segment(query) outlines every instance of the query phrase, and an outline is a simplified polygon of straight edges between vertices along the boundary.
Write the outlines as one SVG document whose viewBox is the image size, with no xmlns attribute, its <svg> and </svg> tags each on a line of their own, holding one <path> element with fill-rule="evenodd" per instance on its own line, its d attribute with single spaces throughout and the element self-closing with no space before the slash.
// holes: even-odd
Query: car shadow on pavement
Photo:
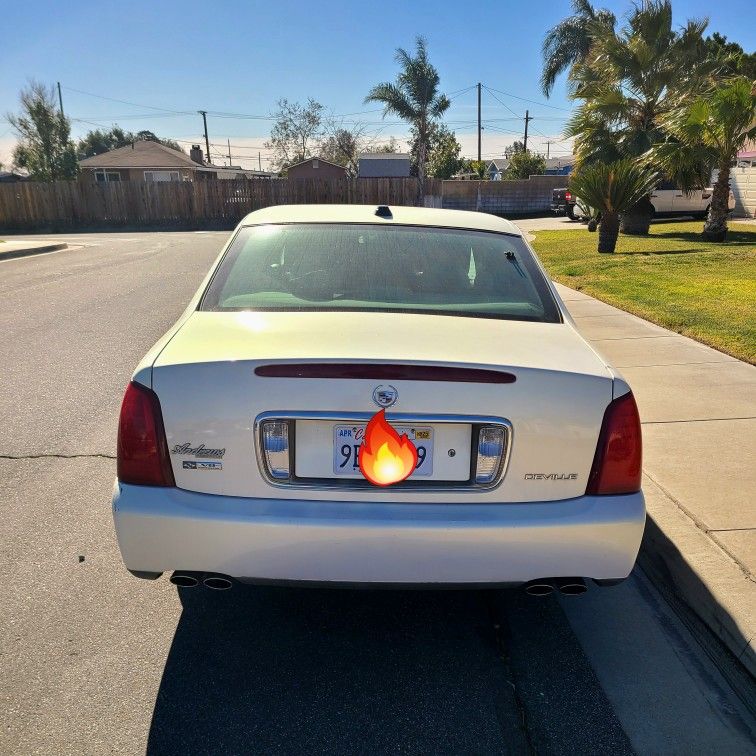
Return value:
<svg viewBox="0 0 756 756">
<path fill-rule="evenodd" d="M 606 711 L 601 721 L 613 727 L 612 738 L 621 744 L 614 753 L 626 753 L 626 741 L 554 598 L 542 602 L 511 591 L 375 591 L 303 589 L 236 585 L 231 591 L 215 592 L 204 588 L 178 589 L 183 610 L 166 664 L 155 705 L 147 747 L 147 754 L 188 753 L 532 753 L 531 729 L 539 727 L 533 720 L 526 729 L 524 707 L 543 701 L 544 689 L 574 714 L 553 719 L 571 738 L 585 730 L 585 711 L 602 704 Z M 547 670 L 546 678 L 527 679 L 535 642 L 542 657 L 534 668 Z M 516 615 L 512 628 L 501 630 L 500 613 Z M 575 653 L 569 654 L 569 676 L 564 674 L 565 645 L 574 644 Z M 519 668 L 525 689 L 518 692 L 512 673 Z M 512 655 L 502 643 L 516 647 Z"/>
<path fill-rule="evenodd" d="M 231 591 L 215 592 L 204 588 L 178 589 L 183 609 L 157 697 L 147 749 L 147 753 L 259 753 L 386 752 L 390 751 L 463 752 L 474 742 L 476 752 L 504 753 L 497 712 L 499 694 L 504 684 L 489 618 L 479 592 L 408 592 L 332 590 L 245 586 L 237 584 Z"/>
</svg>

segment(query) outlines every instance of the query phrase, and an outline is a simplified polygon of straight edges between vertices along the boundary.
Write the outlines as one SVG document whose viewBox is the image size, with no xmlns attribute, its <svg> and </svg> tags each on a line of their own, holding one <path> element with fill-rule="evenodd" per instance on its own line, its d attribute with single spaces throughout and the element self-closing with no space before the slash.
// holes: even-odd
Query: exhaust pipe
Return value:
<svg viewBox="0 0 756 756">
<path fill-rule="evenodd" d="M 543 579 L 531 581 L 525 585 L 524 590 L 528 595 L 542 597 L 550 595 L 554 590 L 554 585 L 549 580 Z"/>
<path fill-rule="evenodd" d="M 583 578 L 575 577 L 571 577 L 569 578 L 561 578 L 556 581 L 556 586 L 561 593 L 565 595 L 581 595 L 587 591 L 587 587 Z"/>
<path fill-rule="evenodd" d="M 195 574 L 177 571 L 172 574 L 170 578 L 171 583 L 178 587 L 187 588 L 196 587 L 199 583 L 199 578 Z"/>
<path fill-rule="evenodd" d="M 208 575 L 203 580 L 204 586 L 212 590 L 227 590 L 231 588 L 233 584 L 230 579 L 219 575 Z"/>
</svg>

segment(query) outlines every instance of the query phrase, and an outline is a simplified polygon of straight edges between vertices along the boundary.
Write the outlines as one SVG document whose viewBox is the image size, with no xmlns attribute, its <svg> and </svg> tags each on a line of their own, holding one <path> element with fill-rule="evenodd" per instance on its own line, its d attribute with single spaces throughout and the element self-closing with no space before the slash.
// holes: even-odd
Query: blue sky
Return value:
<svg viewBox="0 0 756 756">
<path fill-rule="evenodd" d="M 0 161 L 8 163 L 14 139 L 3 114 L 16 110 L 19 90 L 31 76 L 47 83 L 62 82 L 65 113 L 74 119 L 73 134 L 78 137 L 94 125 L 106 127 L 114 123 L 133 130 L 146 129 L 191 143 L 201 137 L 201 116 L 191 114 L 198 109 L 256 117 L 237 118 L 209 116 L 210 135 L 218 153 L 229 138 L 235 163 L 251 166 L 256 159 L 270 128 L 268 117 L 280 97 L 292 100 L 318 99 L 333 114 L 349 114 L 373 109 L 362 101 L 372 84 L 395 77 L 393 54 L 397 46 L 411 47 L 416 33 L 425 35 L 445 92 L 458 93 L 446 118 L 461 140 L 465 155 L 475 155 L 475 91 L 460 92 L 480 81 L 497 92 L 483 92 L 484 156 L 496 156 L 521 132 L 525 107 L 537 118 L 530 124 L 534 147 L 545 149 L 545 139 L 559 140 L 563 120 L 570 108 L 562 80 L 547 103 L 539 91 L 540 47 L 545 31 L 569 13 L 569 0 L 549 0 L 539 3 L 480 0 L 469 4 L 447 0 L 398 2 L 354 2 L 278 0 L 274 2 L 204 2 L 163 0 L 38 2 L 6 3 L 3 12 L 4 41 L 0 53 Z M 719 31 L 752 52 L 756 47 L 753 0 L 674 0 L 675 22 L 710 15 L 710 31 Z M 406 136 L 406 128 L 374 111 L 345 117 L 363 122 L 375 139 Z M 621 17 L 630 8 L 630 1 L 597 0 Z M 551 154 L 568 153 L 570 145 L 560 141 L 550 146 Z M 534 100 L 537 104 L 515 99 L 512 95 Z"/>
</svg>

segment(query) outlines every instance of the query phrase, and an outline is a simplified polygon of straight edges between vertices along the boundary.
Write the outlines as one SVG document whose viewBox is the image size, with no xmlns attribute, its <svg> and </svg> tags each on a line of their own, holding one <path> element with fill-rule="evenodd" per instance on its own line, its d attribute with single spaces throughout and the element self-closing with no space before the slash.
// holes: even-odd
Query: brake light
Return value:
<svg viewBox="0 0 756 756">
<path fill-rule="evenodd" d="M 566 202 L 570 202 L 572 198 L 571 192 L 567 191 L 566 193 L 565 191 L 565 198 Z"/>
<path fill-rule="evenodd" d="M 156 486 L 176 486 L 171 466 L 160 405 L 157 395 L 149 389 L 131 381 L 126 390 L 120 412 L 117 448 L 117 475 L 120 482 L 132 484 Z"/>
<path fill-rule="evenodd" d="M 636 403 L 632 393 L 628 393 L 610 403 L 605 412 L 593 464 L 587 485 L 586 494 L 593 495 L 602 495 L 632 493 L 641 489 L 642 445 L 640 421 Z"/>
</svg>

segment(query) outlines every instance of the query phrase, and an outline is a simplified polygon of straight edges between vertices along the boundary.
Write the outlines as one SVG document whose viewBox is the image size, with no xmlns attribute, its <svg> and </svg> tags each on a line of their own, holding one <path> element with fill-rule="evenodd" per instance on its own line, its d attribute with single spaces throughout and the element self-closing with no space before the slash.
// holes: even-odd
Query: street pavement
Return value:
<svg viewBox="0 0 756 756">
<path fill-rule="evenodd" d="M 228 592 L 173 588 L 165 578 L 152 583 L 131 578 L 120 563 L 110 511 L 117 412 L 123 390 L 140 357 L 179 315 L 221 247 L 226 233 L 63 234 L 69 250 L 0 262 L 0 326 L 3 366 L 0 376 L 0 592 L 0 753 L 415 753 L 754 754 L 755 721 L 688 627 L 639 570 L 616 589 L 591 588 L 585 596 L 536 599 L 517 591 L 355 591 L 238 586 Z"/>
</svg>

